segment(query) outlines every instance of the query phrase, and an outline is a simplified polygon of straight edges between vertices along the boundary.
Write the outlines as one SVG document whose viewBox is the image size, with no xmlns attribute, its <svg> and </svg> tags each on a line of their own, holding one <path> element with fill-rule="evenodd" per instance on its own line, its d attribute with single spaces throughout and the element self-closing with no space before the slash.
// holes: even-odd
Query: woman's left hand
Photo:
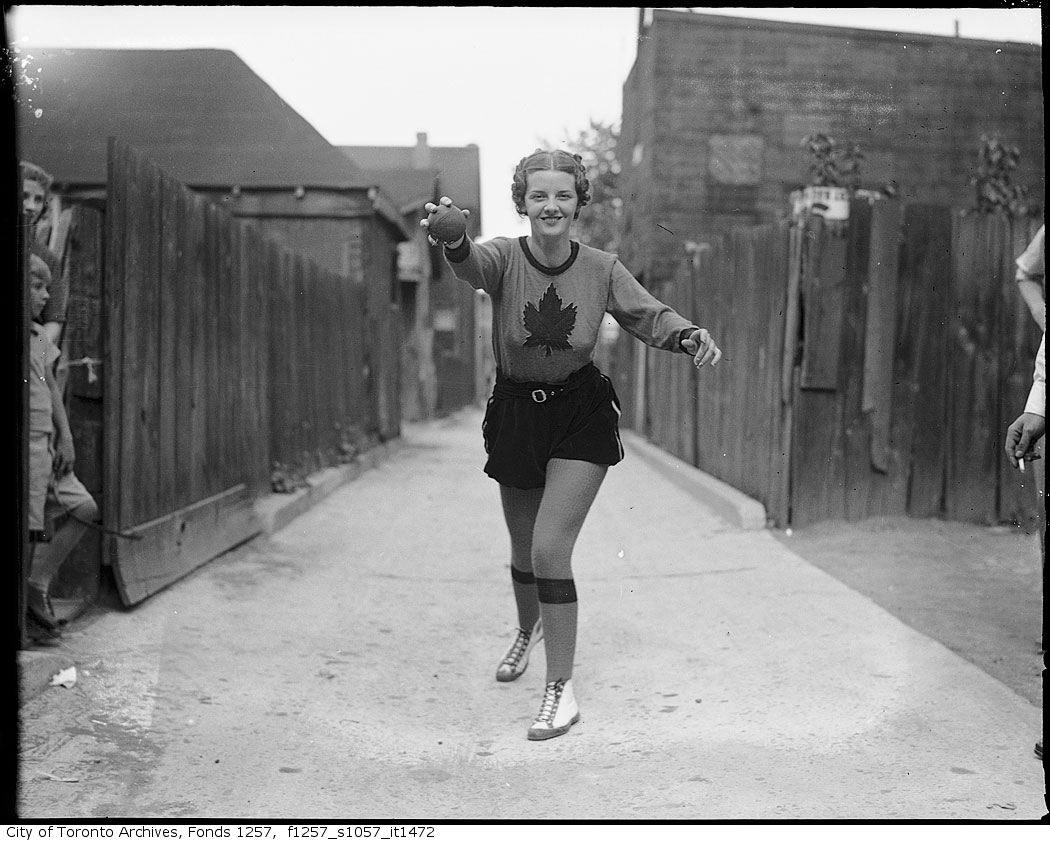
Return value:
<svg viewBox="0 0 1050 841">
<path fill-rule="evenodd" d="M 696 330 L 681 342 L 683 348 L 689 353 L 694 355 L 694 364 L 698 369 L 709 363 L 713 366 L 720 360 L 722 353 L 706 329 L 702 328 Z"/>
</svg>

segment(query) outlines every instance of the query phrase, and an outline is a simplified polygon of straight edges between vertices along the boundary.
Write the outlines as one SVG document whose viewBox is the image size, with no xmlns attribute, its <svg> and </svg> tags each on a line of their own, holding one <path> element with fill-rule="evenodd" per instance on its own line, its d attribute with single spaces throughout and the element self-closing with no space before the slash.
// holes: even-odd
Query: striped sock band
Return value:
<svg viewBox="0 0 1050 841">
<path fill-rule="evenodd" d="M 577 602 L 577 597 L 574 579 L 549 579 L 536 577 L 537 595 L 539 602 L 547 604 L 565 604 Z"/>
<path fill-rule="evenodd" d="M 520 570 L 512 565 L 511 568 L 511 575 L 514 582 L 525 585 L 531 585 L 537 583 L 533 573 Z"/>
</svg>

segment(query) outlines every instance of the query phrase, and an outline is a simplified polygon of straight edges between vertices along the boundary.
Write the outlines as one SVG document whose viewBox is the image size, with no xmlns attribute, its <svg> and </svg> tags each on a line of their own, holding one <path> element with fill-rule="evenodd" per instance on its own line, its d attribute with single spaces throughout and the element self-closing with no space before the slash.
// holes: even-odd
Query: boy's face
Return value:
<svg viewBox="0 0 1050 841">
<path fill-rule="evenodd" d="M 25 212 L 30 216 L 31 221 L 35 223 L 39 219 L 43 212 L 45 203 L 45 191 L 43 185 L 37 181 L 28 179 L 23 179 L 23 204 Z"/>
<path fill-rule="evenodd" d="M 30 280 L 30 301 L 33 320 L 39 318 L 50 297 L 48 289 L 49 283 L 47 279 L 37 274 L 32 274 Z"/>
</svg>

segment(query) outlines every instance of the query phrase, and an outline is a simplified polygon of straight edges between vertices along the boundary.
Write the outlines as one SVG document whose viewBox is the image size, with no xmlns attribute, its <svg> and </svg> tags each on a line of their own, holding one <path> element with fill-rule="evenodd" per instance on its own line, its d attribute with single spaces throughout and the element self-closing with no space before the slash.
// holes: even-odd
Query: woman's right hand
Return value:
<svg viewBox="0 0 1050 841">
<path fill-rule="evenodd" d="M 439 204 L 435 204 L 431 202 L 425 203 L 424 210 L 428 213 L 428 217 L 420 221 L 420 225 L 425 229 L 429 228 L 430 221 L 434 214 L 439 209 L 439 205 L 447 206 L 452 206 L 453 202 L 451 198 L 447 196 L 442 196 L 439 200 Z M 442 244 L 440 241 L 430 236 L 428 231 L 428 240 L 431 246 L 436 246 Z M 450 249 L 457 247 L 462 243 L 464 238 L 462 238 L 454 243 L 445 243 L 446 247 Z M 469 217 L 470 211 L 464 208 L 462 212 L 465 217 Z"/>
</svg>

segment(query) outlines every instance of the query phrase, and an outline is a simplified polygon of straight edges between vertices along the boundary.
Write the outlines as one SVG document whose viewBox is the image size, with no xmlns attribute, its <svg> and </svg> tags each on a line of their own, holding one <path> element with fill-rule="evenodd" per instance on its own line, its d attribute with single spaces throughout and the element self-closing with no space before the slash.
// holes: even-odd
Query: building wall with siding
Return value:
<svg viewBox="0 0 1050 841">
<path fill-rule="evenodd" d="M 820 131 L 840 141 L 856 141 L 864 154 L 860 186 L 875 189 L 894 181 L 902 199 L 965 206 L 973 203 L 972 177 L 981 134 L 988 134 L 1019 147 L 1023 156 L 1014 181 L 1027 186 L 1041 205 L 1044 192 L 1043 120 L 1041 47 L 1035 45 L 770 22 L 657 10 L 640 42 L 636 66 L 624 90 L 622 155 L 628 202 L 636 204 L 636 224 L 626 251 L 636 261 L 653 260 L 651 270 L 669 277 L 678 256 L 677 244 L 701 240 L 737 225 L 772 221 L 787 215 L 789 192 L 807 182 L 808 154 L 800 147 L 803 136 Z M 632 163 L 632 151 L 640 144 L 646 151 L 640 163 Z"/>
</svg>

